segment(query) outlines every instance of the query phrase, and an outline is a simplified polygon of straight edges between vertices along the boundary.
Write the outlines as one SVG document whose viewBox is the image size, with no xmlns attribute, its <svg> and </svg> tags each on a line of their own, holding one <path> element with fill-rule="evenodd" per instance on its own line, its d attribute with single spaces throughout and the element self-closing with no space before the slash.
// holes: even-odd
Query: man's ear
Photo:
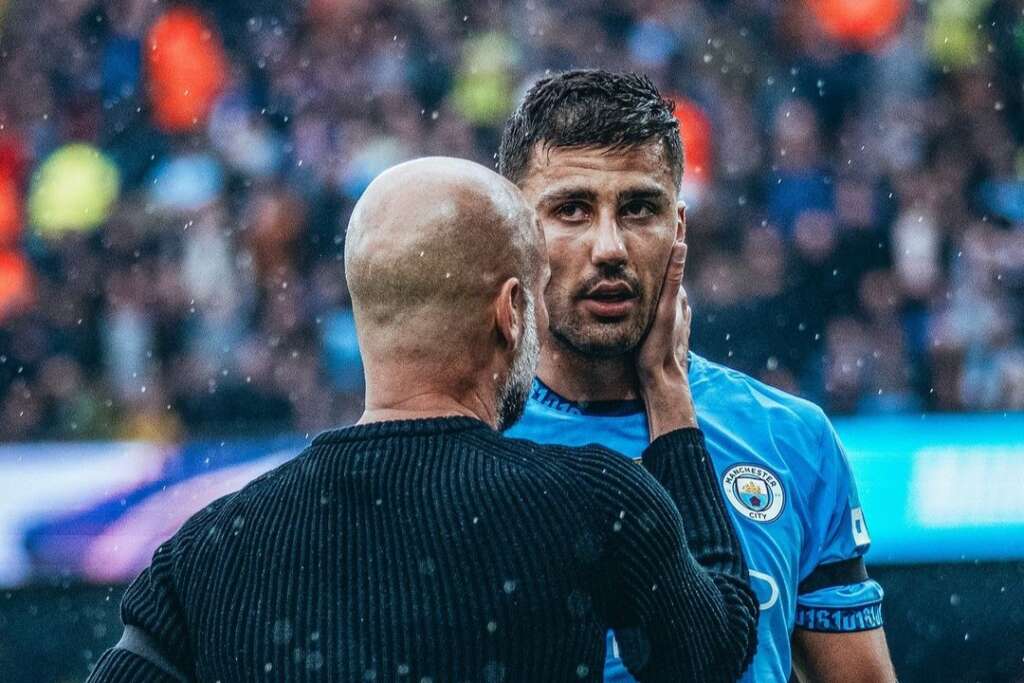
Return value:
<svg viewBox="0 0 1024 683">
<path fill-rule="evenodd" d="M 677 219 L 675 241 L 685 241 L 686 233 L 686 215 L 685 217 L 686 205 L 681 199 L 677 203 L 677 211 L 678 217 Z"/>
<path fill-rule="evenodd" d="M 522 285 L 517 278 L 509 278 L 503 283 L 495 302 L 495 319 L 499 337 L 508 349 L 513 351 L 517 348 L 523 333 L 524 320 L 521 314 L 522 300 L 524 293 Z"/>
</svg>

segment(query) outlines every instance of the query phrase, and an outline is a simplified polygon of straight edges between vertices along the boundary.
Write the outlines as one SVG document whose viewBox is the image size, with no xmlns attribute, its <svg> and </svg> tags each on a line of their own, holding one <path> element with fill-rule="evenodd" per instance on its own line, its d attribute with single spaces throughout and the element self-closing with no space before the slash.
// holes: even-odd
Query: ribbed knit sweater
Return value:
<svg viewBox="0 0 1024 683">
<path fill-rule="evenodd" d="M 122 601 L 125 637 L 100 659 L 89 680 L 140 683 L 290 681 L 512 682 L 602 680 L 606 630 L 615 629 L 625 663 L 640 681 L 731 681 L 741 674 L 754 651 L 757 608 L 738 541 L 725 511 L 699 430 L 680 430 L 657 439 L 644 454 L 644 467 L 600 447 L 573 449 L 504 438 L 480 420 L 454 417 L 366 424 L 322 433 L 301 455 L 199 512 L 155 552 L 152 564 L 131 584 Z"/>
</svg>

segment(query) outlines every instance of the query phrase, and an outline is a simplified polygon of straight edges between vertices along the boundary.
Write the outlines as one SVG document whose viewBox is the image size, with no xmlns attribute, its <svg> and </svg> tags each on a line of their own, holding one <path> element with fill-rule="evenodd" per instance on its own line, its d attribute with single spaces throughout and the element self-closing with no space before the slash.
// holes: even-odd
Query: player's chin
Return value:
<svg viewBox="0 0 1024 683">
<path fill-rule="evenodd" d="M 644 327 L 634 320 L 626 319 L 617 321 L 601 320 L 588 321 L 578 328 L 573 345 L 580 351 L 586 355 L 601 358 L 610 358 L 633 352 L 640 343 Z"/>
</svg>

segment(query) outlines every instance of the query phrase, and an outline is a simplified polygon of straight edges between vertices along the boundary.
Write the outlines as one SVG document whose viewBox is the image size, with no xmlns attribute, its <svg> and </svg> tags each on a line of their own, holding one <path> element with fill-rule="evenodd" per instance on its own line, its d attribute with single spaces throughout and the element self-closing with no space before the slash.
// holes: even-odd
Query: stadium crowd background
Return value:
<svg viewBox="0 0 1024 683">
<path fill-rule="evenodd" d="M 354 201 L 376 173 L 403 159 L 426 154 L 460 155 L 492 166 L 503 119 L 528 84 L 549 69 L 588 66 L 644 71 L 678 101 L 686 145 L 690 259 L 686 281 L 694 310 L 694 350 L 818 402 L 833 413 L 1024 410 L 1024 1 L 906 3 L 895 0 L 736 0 L 529 0 L 525 2 L 310 0 L 301 3 L 232 0 L 186 5 L 141 0 L 32 2 L 0 2 L 0 440 L 134 438 L 174 441 L 188 436 L 287 429 L 308 432 L 354 419 L 361 407 L 360 371 L 341 258 L 344 226 Z"/>
</svg>

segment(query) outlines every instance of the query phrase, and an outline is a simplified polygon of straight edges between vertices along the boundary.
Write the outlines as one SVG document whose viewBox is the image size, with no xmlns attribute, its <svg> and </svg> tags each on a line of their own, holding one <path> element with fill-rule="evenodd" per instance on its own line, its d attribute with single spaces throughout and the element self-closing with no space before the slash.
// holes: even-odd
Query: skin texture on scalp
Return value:
<svg viewBox="0 0 1024 683">
<path fill-rule="evenodd" d="M 346 235 L 345 268 L 353 300 L 366 324 L 387 329 L 397 322 L 408 326 L 409 316 L 428 317 L 450 308 L 452 300 L 467 304 L 493 296 L 495 283 L 522 271 L 530 256 L 527 235 L 517 235 L 519 224 L 530 219 L 512 187 L 473 162 L 435 157 L 420 159 L 391 168 L 372 182 L 354 209 Z"/>
<path fill-rule="evenodd" d="M 502 368 L 500 341 L 496 335 L 494 302 L 502 285 L 512 278 L 525 279 L 524 288 L 534 285 L 542 262 L 533 214 L 514 185 L 480 165 L 464 160 L 430 157 L 401 164 L 379 175 L 360 198 L 350 219 L 345 246 L 346 273 L 367 380 L 367 405 L 393 405 L 405 394 L 478 395 L 480 404 L 494 401 L 488 394 L 501 394 L 501 383 L 515 357 L 509 354 Z"/>
<path fill-rule="evenodd" d="M 524 235 L 517 250 L 509 238 L 509 225 L 528 220 L 512 189 L 478 172 L 484 168 L 470 162 L 428 157 L 394 167 L 377 178 L 362 196 L 353 213 L 346 236 L 345 269 L 357 320 L 371 356 L 382 350 L 444 361 L 458 352 L 450 343 L 480 328 L 479 317 L 486 314 L 482 303 L 492 299 L 500 282 L 519 273 L 529 258 Z"/>
</svg>

